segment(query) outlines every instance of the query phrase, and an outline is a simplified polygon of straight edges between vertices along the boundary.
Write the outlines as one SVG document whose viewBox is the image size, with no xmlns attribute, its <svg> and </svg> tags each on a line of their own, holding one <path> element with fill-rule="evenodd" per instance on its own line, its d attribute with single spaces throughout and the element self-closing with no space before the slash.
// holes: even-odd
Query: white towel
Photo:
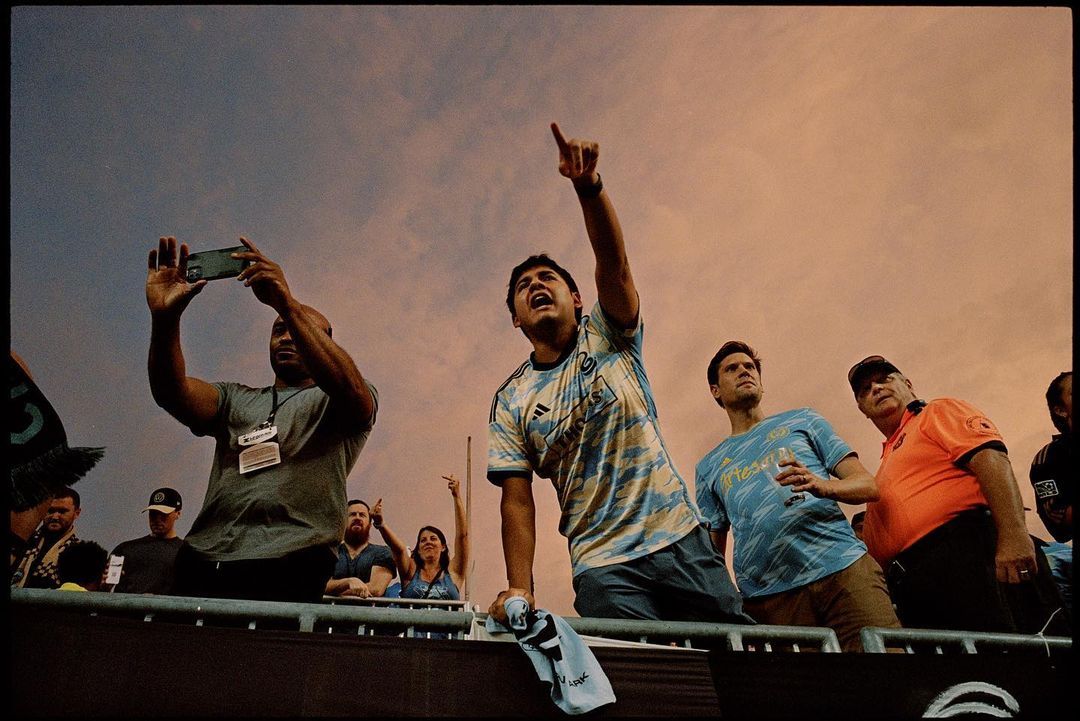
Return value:
<svg viewBox="0 0 1080 721">
<path fill-rule="evenodd" d="M 551 685 L 551 698 L 564 713 L 575 715 L 586 713 L 616 700 L 609 681 L 592 652 L 573 629 L 562 618 L 543 610 L 529 611 L 527 605 L 521 597 L 514 597 L 505 602 L 511 630 L 533 665 L 540 679 Z M 489 615 L 485 625 L 489 632 L 502 631 L 506 628 Z"/>
</svg>

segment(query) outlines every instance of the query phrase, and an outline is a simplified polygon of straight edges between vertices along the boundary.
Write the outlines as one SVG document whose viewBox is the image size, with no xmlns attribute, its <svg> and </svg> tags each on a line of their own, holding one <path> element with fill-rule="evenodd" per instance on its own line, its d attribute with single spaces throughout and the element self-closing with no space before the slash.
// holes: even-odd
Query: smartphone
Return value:
<svg viewBox="0 0 1080 721">
<path fill-rule="evenodd" d="M 202 280 L 210 280 L 233 277 L 237 276 L 245 268 L 250 265 L 251 261 L 232 258 L 230 254 L 238 252 L 246 252 L 250 250 L 243 245 L 221 249 L 188 254 L 186 279 L 190 284 Z"/>
</svg>

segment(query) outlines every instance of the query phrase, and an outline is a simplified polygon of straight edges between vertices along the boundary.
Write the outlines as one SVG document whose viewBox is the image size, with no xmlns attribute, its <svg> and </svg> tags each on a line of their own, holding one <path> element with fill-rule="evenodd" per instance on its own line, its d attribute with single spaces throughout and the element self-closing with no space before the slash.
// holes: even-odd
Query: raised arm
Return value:
<svg viewBox="0 0 1080 721">
<path fill-rule="evenodd" d="M 606 314 L 622 328 L 629 328 L 637 322 L 639 307 L 639 300 L 627 257 L 621 228 L 614 208 L 597 171 L 599 148 L 597 142 L 564 137 L 557 123 L 552 123 L 551 128 L 559 150 L 559 173 L 571 180 L 577 193 L 584 217 L 586 228 L 596 261 L 595 278 L 599 300 Z"/>
<path fill-rule="evenodd" d="M 1007 583 L 1016 583 L 1033 580 L 1038 571 L 1033 543 L 1027 529 L 1024 517 L 1023 504 L 1008 455 L 997 448 L 984 448 L 972 456 L 966 467 L 976 475 L 982 491 L 988 502 L 997 531 L 997 542 L 995 558 L 997 581 Z"/>
<path fill-rule="evenodd" d="M 185 425 L 193 429 L 208 422 L 216 415 L 219 401 L 218 391 L 210 384 L 187 375 L 180 339 L 180 319 L 191 299 L 200 292 L 208 281 L 202 280 L 190 285 L 186 279 L 188 244 L 180 244 L 178 255 L 176 239 L 172 237 L 161 237 L 158 248 L 149 252 L 146 297 L 151 316 L 151 339 L 148 357 L 148 372 L 151 391 L 156 403 Z"/>
<path fill-rule="evenodd" d="M 508 589 L 500 593 L 489 608 L 489 613 L 505 625 L 507 619 L 504 604 L 505 600 L 513 596 L 520 595 L 525 597 L 532 609 L 537 608 L 533 594 L 532 574 L 536 538 L 535 529 L 535 507 L 530 479 L 513 475 L 502 482 L 501 512 L 503 549 L 508 581 Z"/>
<path fill-rule="evenodd" d="M 257 299 L 275 310 L 287 326 L 298 353 L 303 357 L 307 369 L 315 383 L 330 397 L 342 420 L 350 421 L 358 428 L 369 428 L 375 415 L 375 402 L 356 365 L 346 351 L 335 342 L 325 328 L 320 325 L 319 319 L 292 295 L 280 266 L 269 259 L 248 239 L 240 238 L 249 251 L 232 254 L 237 258 L 252 261 L 237 277 L 252 289 Z"/>
<path fill-rule="evenodd" d="M 414 562 L 408 551 L 405 543 L 386 525 L 382 512 L 382 500 L 381 497 L 371 509 L 371 516 L 372 526 L 379 531 L 390 550 L 397 568 L 403 590 L 416 571 Z"/>
<path fill-rule="evenodd" d="M 468 522 L 464 500 L 460 492 L 460 481 L 452 475 L 442 477 L 448 481 L 448 487 L 453 498 L 455 514 L 455 544 L 449 567 L 452 579 L 459 589 L 464 589 L 464 580 L 469 561 L 470 553 L 468 530 Z"/>
</svg>

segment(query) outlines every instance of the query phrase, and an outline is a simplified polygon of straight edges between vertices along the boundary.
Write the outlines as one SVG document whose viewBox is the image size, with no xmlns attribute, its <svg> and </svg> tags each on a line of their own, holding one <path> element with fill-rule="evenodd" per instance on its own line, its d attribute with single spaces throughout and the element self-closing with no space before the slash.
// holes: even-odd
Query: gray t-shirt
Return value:
<svg viewBox="0 0 1080 721">
<path fill-rule="evenodd" d="M 138 539 L 123 542 L 114 549 L 111 555 L 124 557 L 121 579 L 113 589 L 117 592 L 143 594 L 170 594 L 174 588 L 175 575 L 174 571 L 177 552 L 183 544 L 183 539 L 176 537 L 167 539 L 156 537 L 151 534 Z"/>
<path fill-rule="evenodd" d="M 347 514 L 346 480 L 368 438 L 371 429 L 348 432 L 331 407 L 329 395 L 316 386 L 278 389 L 277 396 L 278 409 L 274 420 L 282 463 L 241 475 L 238 470 L 241 447 L 236 439 L 266 421 L 273 407 L 271 386 L 257 389 L 235 383 L 213 383 L 220 395 L 218 414 L 206 429 L 197 429 L 196 435 L 213 435 L 217 441 L 207 492 L 201 509 L 185 541 L 206 560 L 225 561 L 277 558 L 294 551 L 317 545 L 336 546 L 344 533 Z M 369 382 L 368 388 L 378 408 L 378 393 Z"/>
</svg>

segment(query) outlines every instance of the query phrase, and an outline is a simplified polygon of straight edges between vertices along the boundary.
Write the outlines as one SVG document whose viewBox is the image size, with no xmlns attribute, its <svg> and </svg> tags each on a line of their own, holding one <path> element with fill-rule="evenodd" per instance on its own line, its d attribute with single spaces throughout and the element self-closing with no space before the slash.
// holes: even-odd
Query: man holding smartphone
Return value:
<svg viewBox="0 0 1080 721">
<path fill-rule="evenodd" d="M 256 299 L 278 312 L 270 337 L 270 360 L 275 378 L 271 386 L 255 388 L 232 382 L 210 383 L 187 375 L 180 339 L 180 317 L 208 280 L 187 281 L 188 246 L 165 236 L 149 254 L 146 296 L 152 320 L 148 366 L 151 391 L 157 403 L 197 435 L 213 435 L 217 444 L 206 497 L 176 561 L 176 595 L 311 602 L 319 602 L 334 565 L 333 548 L 341 537 L 346 509 L 346 478 L 370 434 L 377 411 L 377 390 L 363 378 L 350 356 L 333 341 L 330 323 L 320 312 L 299 302 L 290 291 L 282 269 L 245 238 L 240 239 L 247 251 L 231 254 L 236 260 L 250 263 L 235 276 L 254 292 Z"/>
</svg>

